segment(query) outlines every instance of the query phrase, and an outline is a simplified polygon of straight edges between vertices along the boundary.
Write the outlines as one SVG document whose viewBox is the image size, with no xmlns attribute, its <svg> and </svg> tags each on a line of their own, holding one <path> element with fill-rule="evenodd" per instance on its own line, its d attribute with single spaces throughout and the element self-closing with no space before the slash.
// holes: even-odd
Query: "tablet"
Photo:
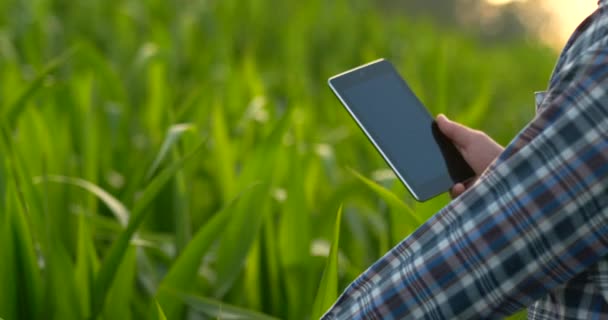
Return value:
<svg viewBox="0 0 608 320">
<path fill-rule="evenodd" d="M 473 177 L 474 173 L 450 140 L 440 132 L 433 118 L 390 62 L 381 59 L 331 77 L 328 82 L 332 90 L 362 130 L 415 199 L 419 201 L 424 201 L 447 191 L 457 182 L 463 182 Z"/>
</svg>

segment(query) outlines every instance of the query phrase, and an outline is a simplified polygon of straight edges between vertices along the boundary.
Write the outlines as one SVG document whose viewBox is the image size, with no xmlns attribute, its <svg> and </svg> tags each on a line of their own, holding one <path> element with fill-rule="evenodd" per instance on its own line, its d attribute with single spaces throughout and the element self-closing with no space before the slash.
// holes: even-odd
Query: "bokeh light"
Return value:
<svg viewBox="0 0 608 320">
<path fill-rule="evenodd" d="M 549 30 L 554 30 L 555 34 L 550 32 L 540 35 L 543 39 L 557 45 L 566 41 L 580 22 L 597 8 L 597 0 L 591 0 L 575 1 L 571 0 L 542 0 L 541 3 L 543 8 L 544 8 L 549 12 L 552 19 L 551 21 Z"/>
<path fill-rule="evenodd" d="M 558 49 L 565 43 L 567 39 L 572 33 L 580 22 L 597 8 L 597 0 L 581 0 L 577 1 L 571 0 L 540 0 L 535 4 L 548 13 L 548 20 L 544 21 L 542 26 L 538 31 L 541 39 Z M 499 6 L 517 3 L 531 3 L 531 1 L 525 0 L 485 0 L 489 4 Z M 521 16 L 524 20 L 529 19 L 533 19 L 523 11 Z M 522 10 L 526 10 L 527 6 L 522 6 Z"/>
</svg>

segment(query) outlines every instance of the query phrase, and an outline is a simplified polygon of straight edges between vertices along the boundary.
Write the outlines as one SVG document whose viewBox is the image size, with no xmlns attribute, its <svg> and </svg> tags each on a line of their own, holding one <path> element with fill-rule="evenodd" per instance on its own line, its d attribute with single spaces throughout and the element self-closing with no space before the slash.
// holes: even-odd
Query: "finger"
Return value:
<svg viewBox="0 0 608 320">
<path fill-rule="evenodd" d="M 449 194 L 450 192 L 450 197 L 453 199 L 457 198 L 462 192 L 462 190 L 458 187 L 455 186 L 451 188 Z"/>
<path fill-rule="evenodd" d="M 458 183 L 452 187 L 450 191 L 450 194 L 452 198 L 455 198 L 461 195 L 466 189 L 466 188 L 462 183 Z"/>
<path fill-rule="evenodd" d="M 475 179 L 472 179 L 464 183 L 464 187 L 466 191 L 467 190 L 474 185 L 478 177 L 475 177 Z"/>
<path fill-rule="evenodd" d="M 475 131 L 467 127 L 456 122 L 449 120 L 444 114 L 439 114 L 437 117 L 437 124 L 442 133 L 448 137 L 459 149 L 463 149 L 472 142 L 475 136 Z"/>
</svg>

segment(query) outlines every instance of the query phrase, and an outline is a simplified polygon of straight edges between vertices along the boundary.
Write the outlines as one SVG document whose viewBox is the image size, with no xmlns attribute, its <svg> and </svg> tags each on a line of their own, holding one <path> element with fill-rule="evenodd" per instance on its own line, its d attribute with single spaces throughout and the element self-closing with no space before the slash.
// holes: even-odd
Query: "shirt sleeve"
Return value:
<svg viewBox="0 0 608 320">
<path fill-rule="evenodd" d="M 608 253 L 608 50 L 603 42 L 591 47 L 555 74 L 540 114 L 522 130 L 472 188 L 453 201 L 379 260 L 351 284 L 322 319 L 463 319 L 507 316 L 529 305 L 598 261 Z"/>
</svg>

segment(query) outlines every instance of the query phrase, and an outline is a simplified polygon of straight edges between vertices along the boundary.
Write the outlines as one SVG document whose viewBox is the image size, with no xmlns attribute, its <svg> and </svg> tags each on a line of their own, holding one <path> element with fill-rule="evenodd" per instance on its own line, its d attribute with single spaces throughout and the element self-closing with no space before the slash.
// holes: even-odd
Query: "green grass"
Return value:
<svg viewBox="0 0 608 320">
<path fill-rule="evenodd" d="M 555 57 L 552 51 L 525 40 L 487 46 L 464 34 L 436 27 L 428 22 L 381 14 L 370 1 L 159 1 L 155 0 L 25 1 L 7 0 L 0 2 L 0 134 L 0 317 L 7 319 L 184 319 L 190 314 L 205 318 L 307 319 L 319 315 L 351 280 L 448 202 L 447 195 L 423 204 L 415 203 L 327 88 L 327 77 L 378 57 L 390 58 L 433 113 L 443 112 L 455 119 L 488 132 L 505 145 L 533 115 L 533 91 L 544 89 Z"/>
</svg>

